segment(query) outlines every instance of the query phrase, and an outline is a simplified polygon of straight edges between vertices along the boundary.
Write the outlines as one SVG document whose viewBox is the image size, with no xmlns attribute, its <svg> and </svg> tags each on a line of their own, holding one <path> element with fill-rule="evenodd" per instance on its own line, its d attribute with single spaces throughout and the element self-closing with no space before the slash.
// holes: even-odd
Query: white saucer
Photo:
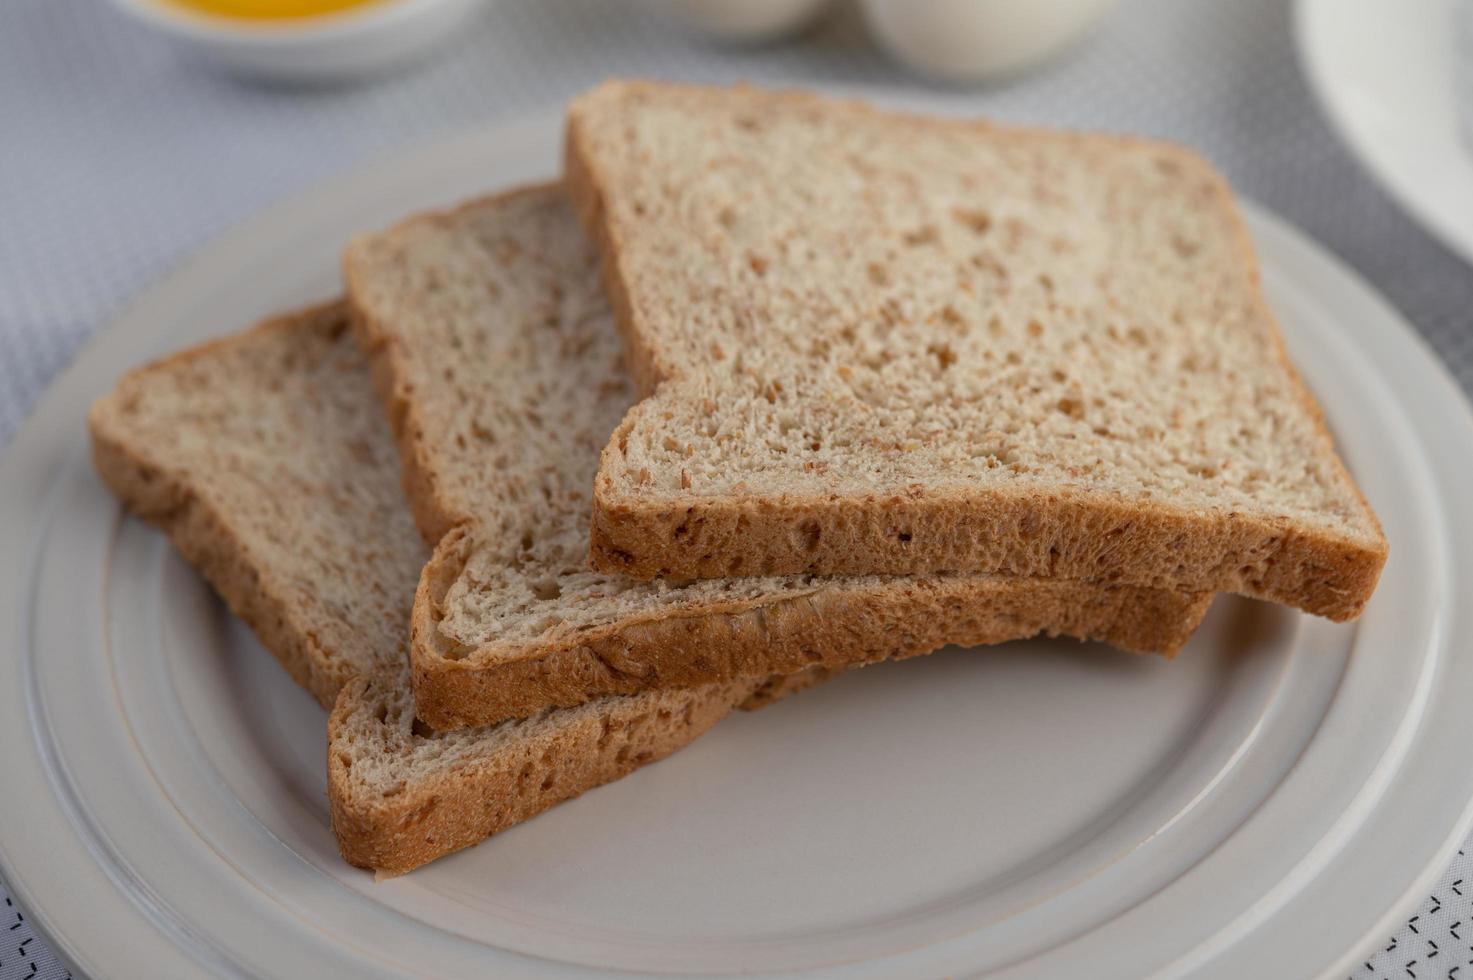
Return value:
<svg viewBox="0 0 1473 980">
<path fill-rule="evenodd" d="M 1457 65 L 1457 58 L 1473 59 L 1473 24 L 1458 24 L 1459 0 L 1298 0 L 1296 31 L 1303 67 L 1331 121 L 1361 161 L 1403 208 L 1451 249 L 1473 264 L 1473 124 L 1459 114 L 1473 115 L 1473 107 L 1458 102 L 1473 97 L 1473 79 L 1457 76 L 1460 70 L 1473 77 L 1473 65 Z"/>
<path fill-rule="evenodd" d="M 1271 215 L 1249 210 L 1268 289 L 1299 365 L 1322 399 L 1349 462 L 1385 523 L 1393 555 L 1363 620 L 1342 627 L 1243 599 L 1221 598 L 1188 650 L 1173 664 L 1060 641 L 940 655 L 867 669 L 756 714 L 729 719 L 694 747 L 455 856 L 382 884 L 340 862 L 329 830 L 323 789 L 324 719 L 153 530 L 122 515 L 88 469 L 83 412 L 129 365 L 337 290 L 337 253 L 346 237 L 417 209 L 556 173 L 559 119 L 471 133 L 345 177 L 271 210 L 205 250 L 88 349 L 49 393 L 0 466 L 0 623 L 9 632 L 0 667 L 0 868 L 29 915 L 80 973 L 114 976 L 580 976 L 608 968 L 643 973 L 719 974 L 808 970 L 816 977 L 1065 976 L 1341 977 L 1421 899 L 1469 828 L 1473 795 L 1473 661 L 1460 649 L 1473 630 L 1473 510 L 1473 420 L 1458 390 L 1405 323 L 1345 269 Z"/>
</svg>

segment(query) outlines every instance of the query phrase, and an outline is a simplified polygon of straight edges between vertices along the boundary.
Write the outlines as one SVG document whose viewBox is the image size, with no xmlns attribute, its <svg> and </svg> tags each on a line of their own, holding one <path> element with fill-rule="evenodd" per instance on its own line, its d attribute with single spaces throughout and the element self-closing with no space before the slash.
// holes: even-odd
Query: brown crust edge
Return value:
<svg viewBox="0 0 1473 980">
<path fill-rule="evenodd" d="M 448 657 L 439 636 L 437 610 L 463 559 L 464 538 L 452 532 L 428 563 L 416 594 L 410 629 L 417 712 L 431 728 L 455 729 L 522 716 L 550 705 L 572 706 L 596 697 L 764 678 L 818 667 L 831 673 L 884 660 L 914 657 L 950 644 L 980 646 L 1044 635 L 1100 640 L 1123 649 L 1174 655 L 1204 617 L 1213 596 L 1079 581 L 966 576 L 907 580 L 879 585 L 819 586 L 802 595 L 773 601 L 735 601 L 641 621 L 622 621 L 582 633 L 559 644 L 543 644 L 535 654 L 493 657 L 476 650 L 461 658 Z"/>
<path fill-rule="evenodd" d="M 784 675 L 774 675 L 756 687 L 739 706 L 742 711 L 754 711 L 762 709 L 795 694 L 833 679 L 843 672 L 819 666 L 814 666 L 792 674 Z"/>
<path fill-rule="evenodd" d="M 1289 519 L 1266 519 L 1235 512 L 1217 514 L 1153 507 L 1071 492 L 995 493 L 981 499 L 872 497 L 860 500 L 727 498 L 700 499 L 666 507 L 657 502 L 610 501 L 602 475 L 596 483 L 590 554 L 595 568 L 644 580 L 662 577 L 712 578 L 740 574 L 838 574 L 856 574 L 856 555 L 865 555 L 864 567 L 872 574 L 934 574 L 958 568 L 983 567 L 999 574 L 1090 579 L 1106 568 L 1117 581 L 1169 590 L 1234 592 L 1291 606 L 1338 621 L 1357 618 L 1374 591 L 1388 553 L 1385 547 L 1305 531 Z M 654 557 L 638 552 L 652 540 L 681 542 L 677 550 Z M 740 541 L 743 551 L 730 558 L 722 543 Z"/>
<path fill-rule="evenodd" d="M 601 712 L 582 711 L 553 737 L 516 738 L 494 754 L 457 769 L 417 780 L 391 798 L 353 794 L 348 753 L 328 750 L 329 796 L 332 826 L 345 861 L 394 876 L 474 844 L 546 810 L 661 759 L 694 741 L 730 712 L 751 688 L 726 686 L 686 693 L 680 698 L 621 699 Z M 345 738 L 353 713 L 374 702 L 369 679 L 358 679 L 346 687 L 328 721 L 330 748 Z"/>
<path fill-rule="evenodd" d="M 1157 504 L 1144 505 L 1053 494 L 994 494 L 970 498 L 875 498 L 837 502 L 823 498 L 675 497 L 662 501 L 620 499 L 602 465 L 595 486 L 590 558 L 595 569 L 637 578 L 674 577 L 715 578 L 739 574 L 909 574 L 980 568 L 1012 574 L 1088 578 L 1099 574 L 1099 564 L 1062 545 L 1091 540 L 1101 526 L 1123 530 L 1111 553 L 1150 554 L 1154 559 L 1112 564 L 1124 580 L 1137 584 L 1197 591 L 1229 591 L 1290 605 L 1341 622 L 1358 616 L 1373 593 L 1389 550 L 1378 520 L 1336 454 L 1320 408 L 1289 359 L 1281 332 L 1275 329 L 1276 351 L 1336 460 L 1336 466 L 1375 525 L 1378 539 L 1370 543 L 1291 528 L 1291 522 L 1205 514 Z M 576 103 L 568 114 L 565 135 L 565 184 L 577 215 L 603 255 L 605 284 L 635 377 L 646 394 L 671 375 L 641 331 L 623 267 L 625 252 L 606 218 L 606 182 L 589 156 Z M 1247 232 L 1226 184 L 1211 167 L 1255 282 L 1259 270 Z M 1021 554 L 993 556 L 999 536 L 1023 542 Z M 811 535 L 793 533 L 806 520 L 819 530 L 819 545 L 810 548 Z M 1253 302 L 1270 322 L 1277 323 L 1259 288 Z M 604 453 L 613 452 L 638 407 L 616 431 Z M 695 522 L 704 534 L 675 536 L 675 528 Z M 1183 547 L 1162 549 L 1162 544 L 1180 539 Z M 864 103 L 844 100 L 872 112 L 882 112 Z M 995 128 L 980 119 L 970 124 L 986 129 Z M 806 100 L 809 93 L 785 93 Z"/>
</svg>

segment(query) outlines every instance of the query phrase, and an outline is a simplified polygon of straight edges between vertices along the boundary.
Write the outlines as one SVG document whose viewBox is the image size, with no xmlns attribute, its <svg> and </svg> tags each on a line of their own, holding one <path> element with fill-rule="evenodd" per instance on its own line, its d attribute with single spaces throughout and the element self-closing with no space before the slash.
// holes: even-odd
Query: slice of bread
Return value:
<svg viewBox="0 0 1473 980">
<path fill-rule="evenodd" d="M 1252 247 L 1224 181 L 1197 155 L 1166 143 L 911 117 L 799 93 L 610 82 L 577 99 L 569 113 L 566 147 L 569 193 L 605 259 L 607 285 L 646 399 L 631 411 L 604 449 L 593 500 L 593 565 L 639 578 L 975 570 L 1247 593 L 1341 620 L 1357 616 L 1372 593 L 1388 549 L 1376 518 L 1337 458 L 1317 405 L 1295 373 L 1260 289 Z"/>
<path fill-rule="evenodd" d="M 371 386 L 365 359 L 349 333 L 344 307 L 334 304 L 287 317 L 134 371 L 94 405 L 90 418 L 97 472 L 132 511 L 160 526 L 297 680 L 332 711 L 328 726 L 328 776 L 333 828 L 349 863 L 398 874 L 472 843 L 686 745 L 750 695 L 759 704 L 819 678 L 813 675 L 612 697 L 502 725 L 437 735 L 415 719 L 405 650 L 411 601 L 426 553 L 398 487 L 399 462 Z"/>
<path fill-rule="evenodd" d="M 421 718 L 438 729 L 477 724 L 606 695 L 763 677 L 813 666 L 834 669 L 930 651 L 948 643 L 988 644 L 1046 633 L 1101 639 L 1132 650 L 1175 652 L 1200 620 L 1211 596 L 1068 580 L 995 576 L 745 578 L 720 581 L 640 583 L 587 568 L 590 493 L 600 448 L 634 398 L 621 363 L 620 343 L 598 280 L 596 255 L 556 187 L 542 187 L 476 202 L 447 213 L 422 216 L 350 244 L 344 260 L 349 296 L 405 461 L 405 485 L 425 538 L 437 544 L 421 581 L 412 635 L 415 693 Z"/>
</svg>

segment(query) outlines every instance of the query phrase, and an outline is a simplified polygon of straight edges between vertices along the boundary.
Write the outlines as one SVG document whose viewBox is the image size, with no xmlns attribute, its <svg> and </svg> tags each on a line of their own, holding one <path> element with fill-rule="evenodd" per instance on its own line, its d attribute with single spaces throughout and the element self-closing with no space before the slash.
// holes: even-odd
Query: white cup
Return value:
<svg viewBox="0 0 1473 980">
<path fill-rule="evenodd" d="M 877 41 L 894 57 L 924 76 L 957 83 L 971 83 L 1020 72 L 1056 54 L 1077 41 L 1107 12 L 1116 0 L 862 0 L 866 20 Z"/>
</svg>

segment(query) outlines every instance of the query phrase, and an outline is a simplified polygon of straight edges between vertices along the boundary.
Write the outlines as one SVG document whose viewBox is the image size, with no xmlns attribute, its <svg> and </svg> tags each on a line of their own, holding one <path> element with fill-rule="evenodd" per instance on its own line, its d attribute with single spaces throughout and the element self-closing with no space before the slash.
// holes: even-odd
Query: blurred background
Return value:
<svg viewBox="0 0 1473 980">
<path fill-rule="evenodd" d="M 1403 211 L 1347 148 L 1307 82 L 1294 4 L 1284 0 L 885 0 L 788 3 L 780 0 L 379 0 L 388 29 L 349 26 L 330 37 L 299 36 L 271 15 L 352 6 L 355 0 L 3 0 L 0 4 L 0 448 L 86 339 L 203 243 L 273 202 L 360 163 L 458 132 L 560 107 L 571 95 L 611 75 L 900 91 L 923 95 L 941 108 L 1018 121 L 1171 137 L 1206 153 L 1242 193 L 1286 217 L 1359 271 L 1423 332 L 1467 389 L 1473 382 L 1473 269 Z M 1462 856 L 1426 909 L 1365 966 L 1361 976 L 1447 976 L 1454 965 L 1473 972 L 1473 910 L 1460 887 L 1468 862 Z M 7 903 L 0 915 L 0 980 L 64 974 Z M 225 24 L 185 8 L 190 3 L 250 16 Z M 1407 17 L 1447 4 L 1406 3 Z"/>
<path fill-rule="evenodd" d="M 1101 16 L 1079 42 L 1019 75 L 977 86 L 936 84 L 889 57 L 873 40 L 857 3 L 835 2 L 804 30 L 764 43 L 716 43 L 658 0 L 488 0 L 440 46 L 378 76 L 312 85 L 245 79 L 222 69 L 220 59 L 129 12 L 131 7 L 165 0 L 3 0 L 0 9 L 0 445 L 9 437 L 47 382 L 92 332 L 199 245 L 265 205 L 355 164 L 450 133 L 557 106 L 573 93 L 609 75 L 882 87 L 933 92 L 937 100 L 1000 118 L 1170 136 L 1207 153 L 1241 191 L 1284 215 L 1359 269 L 1423 330 L 1456 369 L 1468 361 L 1467 311 L 1473 307 L 1469 270 L 1399 213 L 1336 139 L 1305 82 L 1296 53 L 1293 5 L 1285 0 L 1133 0 L 1095 4 Z M 217 3 L 320 3 L 325 0 L 205 0 Z"/>
</svg>

